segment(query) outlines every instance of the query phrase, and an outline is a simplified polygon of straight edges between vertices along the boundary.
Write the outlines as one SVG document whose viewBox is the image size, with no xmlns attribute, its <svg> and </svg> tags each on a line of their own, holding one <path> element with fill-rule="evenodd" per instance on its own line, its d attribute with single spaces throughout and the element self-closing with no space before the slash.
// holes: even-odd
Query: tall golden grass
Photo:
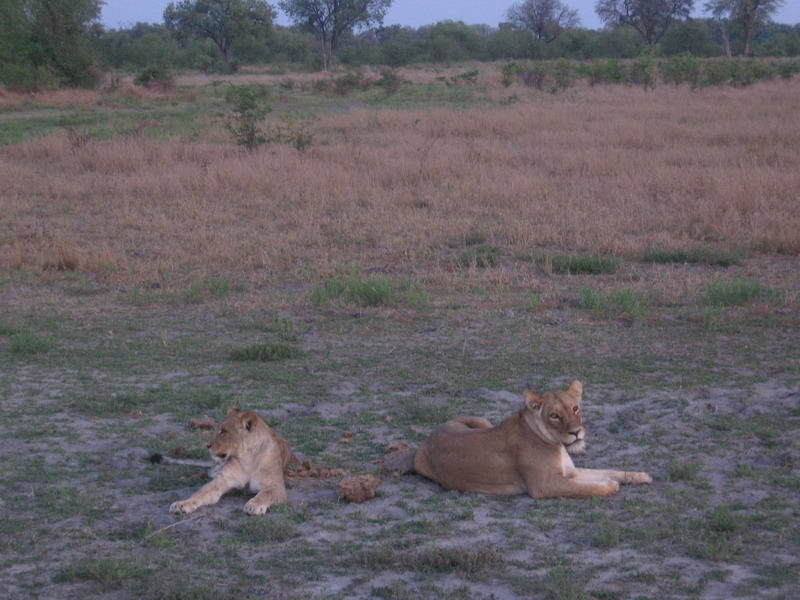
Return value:
<svg viewBox="0 0 800 600">
<path fill-rule="evenodd" d="M 503 249 L 509 258 L 539 246 L 634 256 L 650 246 L 683 248 L 705 243 L 769 253 L 800 254 L 800 80 L 762 83 L 745 89 L 719 88 L 696 91 L 663 86 L 651 92 L 621 86 L 605 88 L 578 87 L 558 95 L 534 95 L 502 107 L 434 110 L 356 109 L 323 115 L 313 124 L 314 144 L 302 154 L 285 145 L 265 146 L 254 152 L 241 151 L 218 130 L 205 142 L 134 137 L 72 145 L 64 132 L 0 149 L 0 256 L 6 267 L 38 270 L 54 266 L 88 272 L 109 279 L 144 284 L 171 278 L 225 276 L 244 281 L 262 281 L 271 273 L 299 279 L 331 272 L 341 265 L 400 266 L 422 273 L 449 264 L 471 234 Z"/>
</svg>

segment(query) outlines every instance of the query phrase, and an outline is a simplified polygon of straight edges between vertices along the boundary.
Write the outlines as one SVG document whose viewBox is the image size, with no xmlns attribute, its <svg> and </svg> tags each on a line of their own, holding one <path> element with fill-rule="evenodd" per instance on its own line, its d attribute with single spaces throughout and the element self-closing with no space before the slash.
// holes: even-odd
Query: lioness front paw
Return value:
<svg viewBox="0 0 800 600">
<path fill-rule="evenodd" d="M 270 505 L 270 504 L 255 501 L 255 497 L 247 502 L 244 506 L 244 511 L 249 514 L 254 515 L 262 515 L 266 513 Z"/>
<path fill-rule="evenodd" d="M 169 513 L 180 514 L 188 514 L 195 511 L 198 507 L 197 503 L 190 500 L 185 500 L 183 501 L 178 501 L 171 504 L 169 508 Z"/>
<path fill-rule="evenodd" d="M 629 484 L 647 484 L 652 483 L 652 477 L 648 474 L 644 472 L 625 472 L 625 478 L 624 483 Z"/>
</svg>

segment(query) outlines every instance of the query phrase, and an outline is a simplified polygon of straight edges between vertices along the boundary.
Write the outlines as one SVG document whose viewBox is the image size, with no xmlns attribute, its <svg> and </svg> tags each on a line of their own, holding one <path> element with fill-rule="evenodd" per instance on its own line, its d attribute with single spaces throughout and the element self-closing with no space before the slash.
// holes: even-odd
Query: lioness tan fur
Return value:
<svg viewBox="0 0 800 600">
<path fill-rule="evenodd" d="M 525 403 L 521 410 L 494 428 L 488 420 L 478 417 L 457 417 L 447 422 L 427 438 L 414 455 L 415 471 L 448 489 L 496 494 L 517 494 L 526 492 L 533 498 L 609 496 L 617 492 L 620 484 L 649 483 L 653 480 L 647 473 L 576 468 L 568 453 L 583 453 L 585 433 L 581 413 L 582 384 L 576 379 L 566 391 L 557 390 L 538 395 L 527 388 L 523 395 Z"/>
<path fill-rule="evenodd" d="M 213 479 L 202 487 L 188 499 L 172 503 L 169 509 L 171 513 L 188 514 L 202 506 L 216 503 L 228 490 L 247 487 L 258 493 L 245 504 L 244 509 L 249 514 L 264 514 L 271 505 L 286 503 L 287 499 L 284 477 L 284 471 L 293 457 L 289 444 L 262 420 L 255 412 L 230 409 L 227 416 L 216 429 L 208 445 L 211 455 L 218 463 L 212 470 Z"/>
</svg>

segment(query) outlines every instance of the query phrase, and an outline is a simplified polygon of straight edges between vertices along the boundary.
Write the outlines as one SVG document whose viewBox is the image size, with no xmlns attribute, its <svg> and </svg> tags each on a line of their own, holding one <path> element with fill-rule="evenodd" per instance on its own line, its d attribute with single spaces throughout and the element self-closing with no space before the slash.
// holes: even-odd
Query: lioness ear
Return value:
<svg viewBox="0 0 800 600">
<path fill-rule="evenodd" d="M 227 416 L 229 416 L 231 415 L 239 412 L 239 408 L 238 408 L 234 406 L 229 406 L 227 412 Z"/>
<path fill-rule="evenodd" d="M 569 385 L 568 392 L 574 396 L 581 397 L 583 391 L 583 387 L 580 381 L 575 380 Z"/>
<path fill-rule="evenodd" d="M 541 406 L 543 402 L 542 398 L 533 392 L 530 388 L 526 388 L 523 392 L 523 397 L 526 405 L 529 409 L 534 410 L 538 410 Z"/>
<path fill-rule="evenodd" d="M 253 428 L 254 422 L 254 416 L 252 412 L 245 412 L 240 414 L 239 420 L 240 424 L 245 430 L 249 432 Z"/>
</svg>

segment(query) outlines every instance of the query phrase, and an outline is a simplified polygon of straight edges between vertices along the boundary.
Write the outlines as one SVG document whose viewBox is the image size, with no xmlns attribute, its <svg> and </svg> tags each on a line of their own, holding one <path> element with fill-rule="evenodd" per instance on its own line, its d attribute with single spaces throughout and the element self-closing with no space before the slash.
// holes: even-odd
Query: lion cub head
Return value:
<svg viewBox="0 0 800 600">
<path fill-rule="evenodd" d="M 223 462 L 246 451 L 259 443 L 264 437 L 262 425 L 264 421 L 253 411 L 241 411 L 235 408 L 230 408 L 226 417 L 217 427 L 207 445 L 212 458 L 219 462 Z"/>
<path fill-rule="evenodd" d="M 585 429 L 582 422 L 581 401 L 583 388 L 581 383 L 575 379 L 566 391 L 559 390 L 551 391 L 538 395 L 528 388 L 524 392 L 525 407 L 523 411 L 523 417 L 528 424 L 540 437 L 554 444 L 562 443 L 571 454 L 582 454 L 585 450 Z"/>
</svg>

